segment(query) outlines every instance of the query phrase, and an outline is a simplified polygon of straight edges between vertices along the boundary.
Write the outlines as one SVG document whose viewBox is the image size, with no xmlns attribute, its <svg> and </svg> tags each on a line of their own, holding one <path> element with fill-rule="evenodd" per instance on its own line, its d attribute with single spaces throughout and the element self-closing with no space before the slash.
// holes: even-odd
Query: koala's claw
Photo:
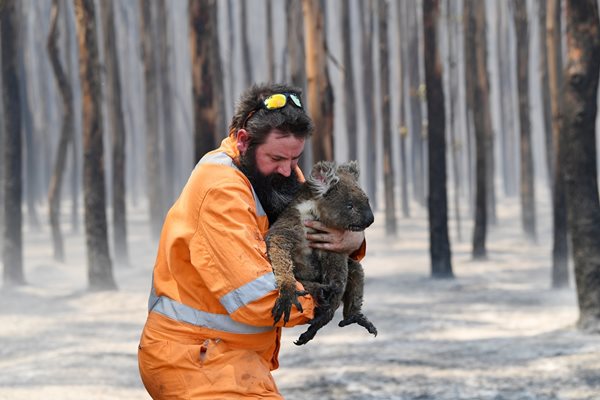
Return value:
<svg viewBox="0 0 600 400">
<path fill-rule="evenodd" d="M 359 314 L 354 314 L 350 316 L 339 322 L 338 326 L 343 327 L 349 325 L 353 323 L 357 323 L 359 325 L 364 327 L 367 331 L 377 337 L 377 328 L 361 313 L 357 313 Z"/>
<path fill-rule="evenodd" d="M 301 304 L 298 300 L 298 296 L 303 296 L 309 293 L 305 291 L 287 291 L 281 290 L 278 298 L 272 310 L 272 314 L 274 321 L 274 325 L 278 323 L 283 314 L 284 327 L 289 320 L 291 311 L 292 304 L 296 307 L 298 311 L 302 313 L 303 309 Z"/>
</svg>

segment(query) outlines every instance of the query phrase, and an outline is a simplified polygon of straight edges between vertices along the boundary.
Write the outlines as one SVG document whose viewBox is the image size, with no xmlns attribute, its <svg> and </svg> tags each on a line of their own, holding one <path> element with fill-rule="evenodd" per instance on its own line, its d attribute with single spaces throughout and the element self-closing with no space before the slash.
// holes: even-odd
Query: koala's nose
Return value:
<svg viewBox="0 0 600 400">
<path fill-rule="evenodd" d="M 371 225 L 374 221 L 374 215 L 370 207 L 365 210 L 363 215 L 364 217 L 365 223 L 365 227 L 367 227 Z"/>
</svg>

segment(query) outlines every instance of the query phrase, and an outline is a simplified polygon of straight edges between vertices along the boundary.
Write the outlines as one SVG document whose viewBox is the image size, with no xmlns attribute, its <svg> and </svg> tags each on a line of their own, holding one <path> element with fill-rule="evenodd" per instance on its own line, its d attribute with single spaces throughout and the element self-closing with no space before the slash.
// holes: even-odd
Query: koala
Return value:
<svg viewBox="0 0 600 400">
<path fill-rule="evenodd" d="M 354 323 L 364 326 L 371 334 L 377 335 L 377 329 L 362 313 L 364 274 L 361 264 L 344 254 L 310 248 L 306 236 L 309 229 L 302 222 L 308 219 L 317 220 L 330 227 L 354 231 L 362 231 L 374 222 L 374 216 L 369 204 L 368 197 L 358 184 L 359 170 L 355 160 L 338 166 L 333 162 L 322 162 L 316 164 L 292 201 L 282 212 L 269 230 L 266 237 L 267 251 L 274 273 L 279 291 L 279 296 L 272 311 L 275 324 L 283 317 L 284 324 L 288 322 L 292 304 L 301 312 L 302 308 L 297 296 L 311 294 L 317 303 L 314 319 L 309 323 L 309 327 L 294 344 L 302 345 L 313 339 L 319 329 L 331 321 L 337 308 L 344 302 L 343 319 L 338 325 L 342 327 Z M 305 291 L 296 291 L 296 279 L 303 284 Z"/>
</svg>

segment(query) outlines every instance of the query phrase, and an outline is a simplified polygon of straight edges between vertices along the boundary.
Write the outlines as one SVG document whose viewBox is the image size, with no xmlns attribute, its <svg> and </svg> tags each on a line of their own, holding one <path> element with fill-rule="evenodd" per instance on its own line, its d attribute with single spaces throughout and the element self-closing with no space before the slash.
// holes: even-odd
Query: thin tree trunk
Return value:
<svg viewBox="0 0 600 400">
<path fill-rule="evenodd" d="M 192 71 L 193 97 L 195 128 L 195 160 L 197 161 L 207 152 L 215 148 L 217 144 L 215 139 L 216 121 L 215 99 L 213 86 L 214 76 L 213 64 L 211 63 L 213 38 L 216 33 L 216 23 L 214 10 L 216 6 L 216 1 L 191 0 L 189 4 L 190 30 L 189 29 L 190 38 Z"/>
<path fill-rule="evenodd" d="M 160 165 L 160 147 L 159 120 L 158 116 L 159 110 L 157 102 L 159 93 L 157 65 L 155 61 L 153 35 L 153 13 L 154 3 L 140 0 L 139 7 L 141 11 L 140 20 L 142 55 L 144 68 L 146 137 L 146 173 L 149 208 L 150 231 L 152 239 L 158 239 L 162 226 L 164 207 L 162 176 Z"/>
<path fill-rule="evenodd" d="M 417 13 L 417 2 L 409 0 L 407 9 L 408 21 L 408 26 L 411 32 L 408 45 L 409 57 L 408 70 L 410 86 L 409 88 L 410 100 L 412 139 L 411 153 L 412 157 L 413 185 L 413 196 L 419 204 L 425 205 L 425 177 L 424 179 L 425 170 L 423 152 L 424 143 L 423 136 L 423 129 L 421 97 L 422 97 L 421 84 L 422 83 L 419 68 L 419 58 L 420 56 Z"/>
<path fill-rule="evenodd" d="M 585 331 L 600 333 L 600 202 L 598 194 L 597 168 L 596 161 L 596 126 L 598 85 L 600 66 L 600 25 L 597 0 L 566 0 L 567 47 L 567 60 L 564 91 L 565 111 L 565 123 L 561 145 L 564 151 L 564 174 L 566 187 L 569 230 L 572 242 L 575 276 L 580 314 L 577 327 Z"/>
<path fill-rule="evenodd" d="M 350 0 L 342 0 L 340 14 L 342 46 L 343 77 L 344 83 L 342 100 L 344 104 L 344 109 L 346 126 L 346 130 L 348 137 L 348 156 L 350 160 L 358 160 L 358 141 L 356 125 L 356 96 L 354 84 L 354 72 L 352 60 L 352 46 L 350 6 Z"/>
<path fill-rule="evenodd" d="M 162 145 L 164 157 L 164 162 L 162 168 L 165 179 L 165 186 L 163 187 L 165 206 L 173 202 L 176 196 L 177 184 L 175 177 L 175 166 L 177 143 L 177 137 L 173 128 L 173 99 L 172 68 L 173 51 L 171 45 L 171 31 L 167 9 L 169 0 L 155 0 L 157 9 L 156 32 L 158 38 L 156 46 L 158 65 L 158 70 L 159 88 L 162 119 Z"/>
<path fill-rule="evenodd" d="M 553 227 L 552 274 L 552 287 L 557 288 L 568 287 L 569 283 L 568 257 L 567 218 L 565 198 L 565 189 L 562 162 L 563 158 L 560 140 L 563 122 L 563 108 L 561 89 L 563 82 L 561 23 L 561 15 L 560 0 L 548 0 L 546 20 L 546 39 L 548 54 L 548 71 L 549 91 L 551 98 L 551 111 L 552 117 L 551 122 L 553 157 L 552 179 Z"/>
<path fill-rule="evenodd" d="M 106 67 L 107 85 L 106 97 L 111 131 L 113 188 L 112 194 L 113 218 L 113 243 L 115 262 L 122 265 L 129 265 L 128 255 L 127 234 L 125 175 L 126 165 L 126 131 L 122 100 L 121 79 L 119 69 L 117 47 L 117 40 L 115 28 L 115 15 L 112 1 L 105 1 L 101 3 L 104 38 L 104 54 Z"/>
<path fill-rule="evenodd" d="M 526 0 L 514 0 L 514 14 L 517 42 L 517 59 L 518 81 L 519 107 L 520 137 L 520 153 L 521 179 L 520 183 L 522 216 L 522 223 L 524 232 L 528 238 L 535 241 L 536 237 L 535 198 L 533 157 L 531 131 L 529 99 L 529 75 L 528 71 L 529 59 L 528 46 L 529 48 L 528 21 L 526 5 Z"/>
<path fill-rule="evenodd" d="M 75 118 L 74 116 L 73 127 L 71 152 L 70 156 L 72 161 L 71 168 L 71 180 L 70 184 L 71 190 L 71 230 L 75 233 L 79 233 L 79 198 L 81 181 L 80 172 L 80 157 L 81 145 L 79 133 Z M 73 3 L 68 0 L 61 0 L 63 13 L 65 32 L 65 53 L 68 55 L 66 65 L 66 71 L 69 81 L 76 82 L 77 76 L 77 72 L 72 66 L 72 61 L 76 54 L 76 45 L 72 46 L 72 39 L 75 34 L 69 16 L 70 7 Z M 75 93 L 73 90 L 73 101 L 76 101 Z M 74 82 L 73 89 L 76 90 L 76 85 Z"/>
<path fill-rule="evenodd" d="M 253 58 L 250 50 L 250 46 L 248 40 L 252 35 L 252 33 L 248 31 L 247 20 L 248 22 L 246 7 L 248 2 L 242 1 L 238 3 L 242 9 L 240 10 L 241 38 L 240 43 L 242 51 L 243 72 L 245 87 L 249 87 L 252 83 L 254 78 L 252 63 Z"/>
<path fill-rule="evenodd" d="M 436 41 L 436 30 L 439 12 L 439 0 L 423 0 L 424 35 L 424 54 L 427 106 L 427 111 L 430 118 L 428 125 L 429 183 L 428 198 L 431 268 L 431 276 L 437 278 L 449 278 L 453 277 L 450 246 L 448 234 L 447 210 L 446 171 L 445 116 L 444 95 L 442 85 L 442 68 Z"/>
<path fill-rule="evenodd" d="M 390 81 L 388 31 L 388 21 L 387 21 L 389 10 L 387 0 L 379 0 L 378 6 L 379 34 L 379 52 L 380 74 L 380 92 L 382 115 L 383 162 L 383 172 L 385 207 L 385 226 L 386 234 L 390 236 L 395 236 L 397 232 L 395 209 L 394 182 L 392 143 L 391 130 Z"/>
<path fill-rule="evenodd" d="M 467 0 L 464 4 L 466 20 L 465 24 L 466 78 L 472 82 L 467 85 L 472 92 L 468 95 L 472 98 L 472 104 L 477 105 L 473 110 L 473 119 L 475 131 L 476 177 L 475 214 L 472 255 L 474 259 L 487 259 L 486 240 L 488 211 L 487 191 L 488 187 L 487 182 L 488 176 L 487 171 L 488 163 L 486 147 L 486 142 L 488 138 L 486 119 L 486 115 L 489 111 L 487 91 L 487 73 L 485 65 L 485 13 L 483 2 L 476 0 Z"/>
<path fill-rule="evenodd" d="M 500 99 L 500 133 L 502 136 L 502 142 L 501 146 L 503 165 L 503 180 L 504 192 L 506 196 L 512 196 L 516 195 L 516 181 L 515 170 L 517 163 L 517 159 L 515 155 L 515 135 L 513 119 L 515 115 L 513 97 L 513 78 L 511 70 L 514 66 L 512 61 L 511 52 L 509 48 L 509 42 L 510 20 L 507 15 L 507 3 L 498 0 L 496 9 L 499 19 L 497 39 L 497 54 L 498 64 Z"/>
<path fill-rule="evenodd" d="M 547 36 L 547 29 L 546 25 L 547 15 L 547 0 L 539 0 L 538 6 L 538 13 L 539 23 L 538 23 L 540 43 L 540 51 L 539 76 L 541 88 L 543 130 L 544 134 L 546 151 L 546 162 L 548 182 L 552 193 L 553 169 L 553 158 L 554 151 L 552 139 L 552 122 L 551 99 L 549 89 L 549 75 L 548 54 L 547 43 L 545 39 Z"/>
<path fill-rule="evenodd" d="M 455 210 L 457 241 L 462 241 L 461 217 L 460 206 L 460 180 L 459 151 L 460 147 L 456 135 L 458 128 L 458 120 L 455 116 L 458 103 L 458 89 L 459 75 L 457 65 L 457 51 L 458 31 L 459 27 L 457 22 L 458 16 L 452 10 L 452 0 L 447 0 L 447 19 L 448 29 L 447 34 L 448 42 L 449 88 L 449 116 L 450 120 L 449 124 L 450 130 L 450 146 L 452 157 L 452 163 L 454 179 L 454 206 Z"/>
<path fill-rule="evenodd" d="M 366 190 L 372 206 L 375 211 L 378 206 L 375 164 L 376 166 L 376 148 L 377 138 L 376 134 L 377 130 L 375 114 L 374 79 L 373 58 L 373 44 L 374 20 L 373 0 L 358 1 L 360 18 L 361 34 L 361 46 L 362 68 L 361 74 L 362 78 L 362 111 L 365 121 L 366 145 L 366 159 L 369 167 L 366 175 Z"/>
<path fill-rule="evenodd" d="M 25 284 L 23 265 L 23 249 L 22 216 L 21 206 L 22 202 L 22 170 L 21 109 L 17 62 L 18 58 L 19 30 L 19 15 L 17 7 L 19 1 L 13 0 L 4 0 L 0 5 L 0 25 L 2 74 L 4 117 L 3 123 L 4 137 L 3 149 L 4 155 L 4 186 L 3 190 L 4 204 L 3 259 L 3 282 L 6 287 Z"/>
<path fill-rule="evenodd" d="M 103 156 L 101 104 L 102 95 L 100 77 L 100 70 L 94 0 L 75 0 L 75 6 L 79 44 L 80 71 L 82 90 L 84 149 L 84 187 L 85 221 L 89 285 L 92 290 L 102 290 L 115 289 L 116 285 L 113 277 L 111 260 L 108 247 Z"/>
<path fill-rule="evenodd" d="M 323 29 L 323 14 L 318 0 L 302 0 L 306 42 L 306 66 L 308 90 L 308 110 L 314 122 L 315 130 L 312 139 L 312 148 L 314 161 L 334 160 L 333 125 L 334 95 L 328 72 L 325 33 Z"/>
<path fill-rule="evenodd" d="M 406 63 L 407 58 L 406 39 L 407 35 L 406 24 L 406 0 L 397 1 L 397 15 L 396 22 L 398 25 L 398 33 L 397 42 L 399 47 L 398 70 L 399 82 L 398 89 L 399 105 L 400 161 L 400 170 L 401 202 L 402 212 L 404 217 L 410 217 L 410 208 L 408 188 L 408 178 L 406 148 L 406 143 L 408 136 L 408 130 L 406 116 L 406 107 L 405 100 L 406 96 L 404 83 L 406 74 L 404 66 Z"/>
<path fill-rule="evenodd" d="M 266 41 L 267 57 L 268 75 L 268 79 L 271 83 L 275 81 L 275 59 L 274 54 L 273 31 L 273 19 L 272 15 L 273 11 L 272 9 L 273 7 L 272 0 L 266 0 L 266 26 L 267 36 Z"/>
<path fill-rule="evenodd" d="M 52 232 L 54 259 L 61 262 L 64 261 L 64 249 L 62 233 L 60 225 L 60 212 L 62 183 L 67 156 L 68 147 L 72 140 L 74 127 L 73 100 L 72 89 L 61 63 L 58 45 L 58 18 L 60 5 L 59 0 L 53 0 L 51 14 L 51 27 L 48 38 L 47 46 L 50 59 L 55 75 L 56 81 L 62 97 L 63 102 L 62 125 L 62 130 L 54 162 L 54 168 L 52 177 L 50 183 L 48 196 L 49 210 L 49 219 Z"/>
<path fill-rule="evenodd" d="M 302 89 L 302 92 L 306 95 L 307 89 L 304 29 L 304 20 L 301 1 L 288 1 L 286 4 L 286 38 L 288 61 L 288 65 L 287 69 L 290 82 L 295 86 Z M 312 153 L 306 150 L 301 157 L 300 164 L 304 171 L 310 171 L 313 163 Z M 313 148 L 310 137 L 305 144 L 305 148 Z"/>
</svg>

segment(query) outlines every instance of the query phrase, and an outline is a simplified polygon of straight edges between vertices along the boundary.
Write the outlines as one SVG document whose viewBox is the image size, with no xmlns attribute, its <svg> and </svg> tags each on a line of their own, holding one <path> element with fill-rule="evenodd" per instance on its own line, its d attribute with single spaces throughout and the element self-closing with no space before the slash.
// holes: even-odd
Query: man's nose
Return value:
<svg viewBox="0 0 600 400">
<path fill-rule="evenodd" d="M 281 175 L 288 177 L 291 175 L 291 164 L 285 163 L 278 166 L 277 172 Z"/>
</svg>

